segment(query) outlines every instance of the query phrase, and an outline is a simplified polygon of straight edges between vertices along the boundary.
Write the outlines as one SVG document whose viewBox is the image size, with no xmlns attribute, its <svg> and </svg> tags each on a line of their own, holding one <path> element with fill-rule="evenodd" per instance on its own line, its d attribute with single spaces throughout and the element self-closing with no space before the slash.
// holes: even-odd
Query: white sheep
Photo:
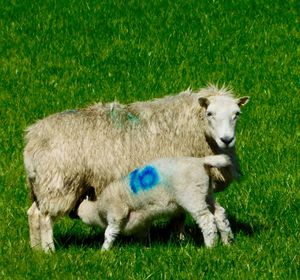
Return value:
<svg viewBox="0 0 300 280">
<path fill-rule="evenodd" d="M 158 218 L 172 216 L 185 210 L 190 213 L 201 229 L 204 237 L 204 242 L 207 247 L 211 247 L 215 244 L 217 237 L 217 228 L 220 232 L 223 244 L 229 244 L 233 237 L 229 222 L 222 207 L 214 201 L 213 196 L 214 188 L 213 181 L 209 176 L 209 168 L 213 167 L 220 168 L 230 165 L 230 160 L 228 156 L 224 155 L 216 155 L 202 158 L 184 157 L 158 159 L 140 168 L 134 170 L 129 175 L 111 183 L 106 187 L 96 201 L 84 200 L 79 206 L 78 211 L 78 215 L 84 223 L 91 225 L 98 225 L 105 228 L 105 238 L 102 249 L 106 250 L 110 248 L 119 233 L 127 234 L 138 233 L 148 228 L 152 221 Z"/>
<path fill-rule="evenodd" d="M 235 99 L 230 91 L 224 88 L 219 89 L 213 85 L 194 93 L 189 90 L 173 96 L 168 96 L 150 101 L 122 105 L 117 103 L 104 104 L 100 103 L 84 109 L 67 111 L 48 116 L 27 128 L 24 160 L 27 177 L 33 202 L 28 212 L 31 246 L 35 248 L 41 248 L 45 251 L 54 250 L 53 233 L 53 222 L 56 217 L 67 214 L 77 207 L 88 190 L 94 187 L 97 198 L 110 182 L 126 175 L 129 171 L 150 161 L 157 158 L 183 156 L 203 157 L 209 155 L 224 153 L 230 156 L 233 165 L 228 168 L 211 170 L 219 189 L 228 185 L 239 172 L 234 146 L 235 142 L 235 130 L 236 120 L 240 112 L 240 107 L 247 103 L 248 97 Z"/>
</svg>

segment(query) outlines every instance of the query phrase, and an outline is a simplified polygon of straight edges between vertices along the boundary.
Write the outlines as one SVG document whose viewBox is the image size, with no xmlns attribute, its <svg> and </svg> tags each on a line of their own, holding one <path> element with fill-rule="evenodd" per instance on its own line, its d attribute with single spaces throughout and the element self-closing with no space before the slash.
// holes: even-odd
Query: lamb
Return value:
<svg viewBox="0 0 300 280">
<path fill-rule="evenodd" d="M 112 182 L 106 187 L 96 201 L 84 200 L 79 206 L 78 211 L 78 215 L 86 224 L 99 226 L 105 228 L 105 239 L 101 250 L 109 250 L 119 233 L 128 234 L 136 233 L 142 231 L 148 228 L 152 221 L 159 217 L 168 217 L 185 210 L 190 213 L 201 229 L 204 237 L 204 242 L 207 247 L 212 247 L 215 243 L 217 239 L 217 228 L 220 232 L 223 244 L 229 244 L 233 237 L 229 222 L 225 215 L 225 211 L 213 198 L 214 185 L 212 179 L 209 175 L 209 168 L 213 167 L 220 168 L 225 167 L 230 165 L 230 160 L 228 156 L 224 155 L 216 155 L 202 158 L 186 157 L 164 158 L 153 161 L 140 168 L 134 170 L 127 176 Z"/>
<path fill-rule="evenodd" d="M 29 222 L 31 247 L 40 248 L 47 252 L 55 250 L 53 239 L 53 223 L 55 218 L 67 214 L 76 209 L 88 191 L 93 187 L 97 198 L 109 183 L 127 174 L 131 170 L 157 158 L 185 156 L 200 157 L 223 153 L 229 156 L 233 164 L 229 167 L 218 169 L 212 168 L 212 173 L 219 190 L 226 186 L 239 175 L 239 168 L 234 147 L 235 143 L 235 126 L 241 107 L 247 103 L 249 97 L 235 98 L 230 90 L 211 85 L 197 92 L 188 90 L 173 96 L 168 96 L 154 100 L 123 105 L 116 102 L 107 104 L 100 103 L 83 109 L 67 111 L 48 116 L 27 128 L 25 137 L 24 162 L 32 200 L 32 204 L 27 213 Z"/>
</svg>

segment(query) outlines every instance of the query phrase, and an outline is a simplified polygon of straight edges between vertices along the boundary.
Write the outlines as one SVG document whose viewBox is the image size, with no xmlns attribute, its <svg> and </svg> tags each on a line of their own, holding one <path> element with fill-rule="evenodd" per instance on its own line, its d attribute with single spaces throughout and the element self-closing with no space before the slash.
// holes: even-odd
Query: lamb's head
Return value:
<svg viewBox="0 0 300 280">
<path fill-rule="evenodd" d="M 229 95 L 223 94 L 225 95 L 214 95 L 206 97 L 201 97 L 198 99 L 200 104 L 205 110 L 206 132 L 207 136 L 213 139 L 219 148 L 223 149 L 222 150 L 234 147 L 235 143 L 235 132 L 236 122 L 241 112 L 241 107 L 247 103 L 249 99 L 248 97 L 243 97 L 236 99 Z"/>
</svg>

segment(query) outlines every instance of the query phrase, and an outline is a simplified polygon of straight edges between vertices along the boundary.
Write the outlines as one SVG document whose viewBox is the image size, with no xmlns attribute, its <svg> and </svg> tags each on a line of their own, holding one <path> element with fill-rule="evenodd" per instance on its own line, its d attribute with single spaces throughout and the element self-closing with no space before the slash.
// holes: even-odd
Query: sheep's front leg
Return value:
<svg viewBox="0 0 300 280">
<path fill-rule="evenodd" d="M 218 230 L 219 230 L 221 237 L 222 242 L 227 245 L 231 243 L 233 241 L 234 237 L 231 229 L 230 224 L 225 212 L 225 209 L 222 207 L 216 202 L 215 205 L 215 209 L 214 214 Z"/>
<path fill-rule="evenodd" d="M 104 242 L 102 246 L 102 251 L 104 251 L 108 250 L 112 247 L 113 243 L 115 240 L 120 231 L 120 220 L 118 220 L 114 218 L 110 218 L 109 220 L 108 218 L 108 225 L 106 229 L 105 228 L 104 238 Z"/>
</svg>

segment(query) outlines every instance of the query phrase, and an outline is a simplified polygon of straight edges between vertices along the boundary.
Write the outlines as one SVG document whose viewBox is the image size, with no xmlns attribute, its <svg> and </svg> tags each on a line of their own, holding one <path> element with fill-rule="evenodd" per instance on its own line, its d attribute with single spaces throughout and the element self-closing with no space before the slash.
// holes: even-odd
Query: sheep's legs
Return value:
<svg viewBox="0 0 300 280">
<path fill-rule="evenodd" d="M 222 242 L 227 245 L 231 243 L 233 241 L 234 237 L 230 226 L 229 221 L 226 215 L 225 211 L 226 210 L 217 203 L 215 203 L 215 209 L 214 214 L 217 227 L 220 233 Z"/>
<path fill-rule="evenodd" d="M 46 252 L 55 250 L 54 246 L 53 237 L 52 220 L 50 216 L 48 215 L 43 215 L 38 208 L 36 202 L 34 202 L 28 210 L 27 212 L 28 216 L 29 227 L 30 233 L 30 239 L 31 247 L 35 249 L 41 249 L 45 251 Z"/>
<path fill-rule="evenodd" d="M 41 241 L 42 249 L 46 252 L 52 251 L 54 252 L 55 250 L 53 238 L 53 223 L 52 219 L 50 215 L 45 215 L 41 214 L 40 217 L 41 235 Z"/>
<path fill-rule="evenodd" d="M 38 208 L 37 207 L 36 202 L 33 202 L 33 203 L 27 212 L 28 216 L 29 227 L 30 235 L 30 239 L 31 247 L 35 249 L 41 249 L 41 239 L 40 220 L 40 212 Z"/>
</svg>

